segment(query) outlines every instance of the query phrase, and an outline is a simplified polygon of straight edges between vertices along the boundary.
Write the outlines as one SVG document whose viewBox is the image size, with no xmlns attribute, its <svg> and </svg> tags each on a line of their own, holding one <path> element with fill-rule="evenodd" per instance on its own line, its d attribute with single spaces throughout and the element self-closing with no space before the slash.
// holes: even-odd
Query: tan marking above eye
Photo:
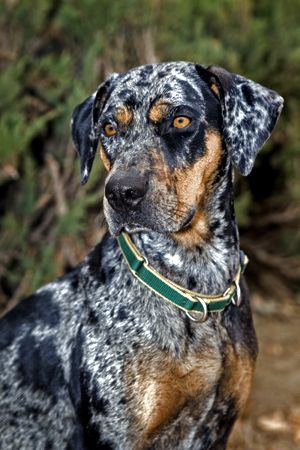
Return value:
<svg viewBox="0 0 300 450">
<path fill-rule="evenodd" d="M 155 123 L 161 122 L 163 119 L 167 117 L 169 110 L 170 106 L 169 103 L 160 98 L 152 105 L 149 111 L 148 115 L 150 120 Z"/>
<path fill-rule="evenodd" d="M 131 110 L 125 105 L 119 105 L 117 108 L 115 117 L 120 126 L 126 126 L 130 124 L 132 122 L 133 118 L 133 114 Z"/>
<path fill-rule="evenodd" d="M 114 136 L 117 132 L 116 128 L 110 123 L 106 123 L 104 126 L 104 132 L 107 137 L 109 137 Z"/>
<path fill-rule="evenodd" d="M 191 123 L 191 119 L 185 116 L 178 116 L 174 118 L 173 121 L 172 125 L 176 128 L 180 128 L 181 129 L 186 127 Z"/>
</svg>

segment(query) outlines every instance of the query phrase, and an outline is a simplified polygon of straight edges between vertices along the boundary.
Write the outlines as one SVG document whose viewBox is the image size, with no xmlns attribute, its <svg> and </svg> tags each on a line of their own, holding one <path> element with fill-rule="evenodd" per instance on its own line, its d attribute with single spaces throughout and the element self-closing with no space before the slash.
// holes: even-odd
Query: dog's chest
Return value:
<svg viewBox="0 0 300 450">
<path fill-rule="evenodd" d="M 188 353 L 179 358 L 172 357 L 164 352 L 155 350 L 149 352 L 141 350 L 127 366 L 124 371 L 124 382 L 130 403 L 131 416 L 136 429 L 141 431 L 146 439 L 151 437 L 161 428 L 177 417 L 184 408 L 188 408 L 196 401 L 208 395 L 220 376 L 221 361 L 218 352 L 212 351 L 205 355 L 203 348 L 199 348 L 192 352 Z"/>
<path fill-rule="evenodd" d="M 87 392 L 90 399 L 90 410 L 92 421 L 100 426 L 107 436 L 114 438 L 115 429 L 118 428 L 118 440 L 123 436 L 132 443 L 138 438 L 148 440 L 161 428 L 169 423 L 186 407 L 191 408 L 196 403 L 201 404 L 201 398 L 207 398 L 216 385 L 220 376 L 221 364 L 220 352 L 217 345 L 211 345 L 209 349 L 205 344 L 205 333 L 199 333 L 198 342 L 192 345 L 184 340 L 183 336 L 173 336 L 166 323 L 164 342 L 172 339 L 173 343 L 163 348 L 156 340 L 150 339 L 151 335 L 155 336 L 156 330 L 147 322 L 140 325 L 128 316 L 126 321 L 104 324 L 97 329 L 90 327 L 85 330 L 83 361 L 83 387 Z M 179 350 L 177 355 L 171 350 L 176 339 Z"/>
</svg>

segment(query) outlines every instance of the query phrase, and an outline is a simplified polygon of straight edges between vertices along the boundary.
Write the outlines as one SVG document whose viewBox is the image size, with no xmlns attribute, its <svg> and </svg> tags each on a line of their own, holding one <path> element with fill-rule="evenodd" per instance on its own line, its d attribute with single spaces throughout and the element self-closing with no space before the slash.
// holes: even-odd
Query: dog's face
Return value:
<svg viewBox="0 0 300 450">
<path fill-rule="evenodd" d="M 106 167 L 109 171 L 105 188 L 104 211 L 112 233 L 119 233 L 123 227 L 128 231 L 147 229 L 163 232 L 177 232 L 188 227 L 196 214 L 207 184 L 213 177 L 218 167 L 221 156 L 221 110 L 219 101 L 203 80 L 199 76 L 194 65 L 184 65 L 171 64 L 166 66 L 148 66 L 135 69 L 124 75 L 114 88 L 106 102 L 99 122 L 100 134 L 100 151 Z"/>
<path fill-rule="evenodd" d="M 113 75 L 99 87 L 97 92 L 76 108 L 73 115 L 73 141 L 80 154 L 83 182 L 87 180 L 96 149 L 99 145 L 101 158 L 108 173 L 105 188 L 104 209 L 110 231 L 117 235 L 124 229 L 130 232 L 148 230 L 172 234 L 179 239 L 194 234 L 204 236 L 207 231 L 206 213 L 207 201 L 221 177 L 227 175 L 231 160 L 237 165 L 242 173 L 246 174 L 251 170 L 257 151 L 269 136 L 281 108 L 282 100 L 276 93 L 237 75 L 233 75 L 219 68 L 206 68 L 190 63 L 179 62 L 142 66 L 120 75 Z"/>
</svg>

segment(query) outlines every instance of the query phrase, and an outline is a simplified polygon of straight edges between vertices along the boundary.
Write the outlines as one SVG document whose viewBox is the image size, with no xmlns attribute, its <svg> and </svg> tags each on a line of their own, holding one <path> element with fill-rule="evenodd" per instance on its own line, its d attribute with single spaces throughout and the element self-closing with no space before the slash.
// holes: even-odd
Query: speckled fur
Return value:
<svg viewBox="0 0 300 450">
<path fill-rule="evenodd" d="M 68 274 L 42 288 L 1 319 L 0 338 L 0 448 L 8 450 L 83 449 L 144 449 L 213 450 L 224 449 L 232 426 L 246 400 L 250 388 L 257 348 L 245 281 L 241 282 L 243 303 L 239 309 L 231 305 L 222 313 L 211 314 L 205 323 L 192 323 L 182 311 L 158 298 L 131 275 L 114 238 L 124 227 L 133 232 L 132 237 L 141 251 L 159 271 L 181 285 L 209 295 L 224 292 L 236 274 L 239 258 L 239 238 L 234 215 L 232 189 L 232 161 L 244 175 L 251 170 L 256 153 L 272 131 L 283 102 L 277 94 L 241 77 L 213 67 L 209 69 L 190 63 L 180 62 L 143 66 L 123 74 L 114 74 L 98 88 L 97 92 L 76 108 L 73 116 L 72 131 L 74 143 L 80 155 L 82 180 L 87 181 L 99 140 L 109 173 L 107 180 L 120 171 L 138 170 L 149 181 L 147 195 L 138 211 L 116 212 L 105 198 L 104 206 L 110 232 L 81 264 Z M 211 129 L 221 137 L 222 156 L 209 175 L 201 174 L 201 195 L 189 196 L 193 204 L 185 203 L 185 191 L 179 207 L 176 195 L 178 191 L 176 171 L 191 167 L 209 152 L 206 137 Z M 189 132 L 179 133 L 163 123 L 155 123 L 149 119 L 149 109 L 159 97 L 171 105 L 169 115 L 192 115 L 192 125 Z M 193 220 L 185 224 L 187 218 L 195 213 L 196 209 L 209 231 L 192 247 L 176 239 L 176 234 L 193 226 Z M 125 103 L 131 109 L 122 125 L 114 122 L 116 108 Z M 102 133 L 106 121 L 115 123 L 119 135 L 108 138 Z M 160 168 L 153 161 L 153 152 L 159 156 Z"/>
</svg>

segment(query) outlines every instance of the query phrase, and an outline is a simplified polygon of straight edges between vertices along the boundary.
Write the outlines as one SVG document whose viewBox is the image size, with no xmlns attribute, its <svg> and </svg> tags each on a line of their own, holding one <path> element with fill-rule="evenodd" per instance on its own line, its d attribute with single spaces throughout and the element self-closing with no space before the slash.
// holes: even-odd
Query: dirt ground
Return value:
<svg viewBox="0 0 300 450">
<path fill-rule="evenodd" d="M 230 440 L 229 450 L 300 450 L 300 307 L 293 302 L 285 301 L 281 303 L 274 301 L 264 301 L 258 296 L 252 296 L 255 325 L 259 343 L 259 354 L 253 388 L 244 416 L 237 422 Z"/>
</svg>

